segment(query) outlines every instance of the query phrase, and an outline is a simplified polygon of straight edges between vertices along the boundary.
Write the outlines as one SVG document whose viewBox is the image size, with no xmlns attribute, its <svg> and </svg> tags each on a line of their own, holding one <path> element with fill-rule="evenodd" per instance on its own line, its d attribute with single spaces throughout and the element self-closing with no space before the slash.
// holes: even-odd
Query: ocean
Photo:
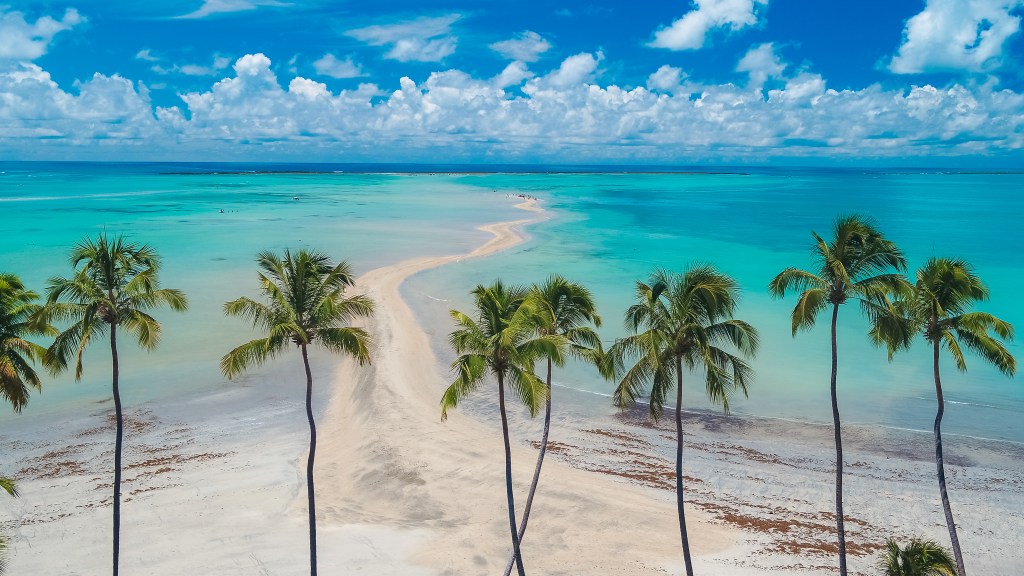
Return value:
<svg viewBox="0 0 1024 576">
<path fill-rule="evenodd" d="M 1017 220 L 1024 211 L 1024 174 L 954 173 L 908 170 L 701 168 L 498 167 L 355 165 L 0 163 L 0 204 L 4 225 L 0 241 L 0 270 L 16 273 L 33 289 L 41 293 L 49 276 L 69 274 L 66 253 L 77 240 L 104 230 L 153 245 L 164 258 L 163 286 L 184 289 L 192 302 L 188 313 L 159 312 L 166 336 L 157 351 L 147 354 L 126 344 L 122 350 L 125 402 L 136 403 L 204 393 L 232 385 L 218 373 L 217 360 L 230 348 L 255 336 L 241 320 L 222 316 L 223 302 L 256 292 L 256 252 L 310 246 L 352 263 L 357 274 L 410 257 L 466 252 L 488 238 L 476 225 L 525 217 L 510 194 L 538 196 L 550 219 L 528 227 L 529 240 L 510 251 L 425 272 L 409 280 L 403 291 L 432 336 L 441 361 L 447 360 L 447 309 L 470 307 L 469 291 L 480 282 L 532 283 L 556 272 L 591 287 L 603 318 L 602 337 L 608 344 L 623 333 L 622 314 L 632 300 L 634 283 L 658 267 L 677 271 L 694 262 L 710 263 L 738 279 L 743 291 L 737 316 L 758 327 L 763 341 L 749 398 L 733 399 L 734 414 L 830 423 L 828 316 L 813 330 L 790 337 L 789 316 L 796 296 L 773 300 L 767 292 L 768 282 L 786 266 L 811 267 L 812 230 L 826 236 L 836 215 L 854 213 L 872 216 L 882 231 L 904 249 L 912 271 L 932 255 L 962 257 L 972 262 L 991 289 L 992 299 L 977 307 L 1024 327 L 1024 302 L 1014 297 L 1024 278 L 1024 229 Z M 859 309 L 853 304 L 840 309 L 838 387 L 844 422 L 929 431 L 935 407 L 929 350 L 921 342 L 889 363 L 885 351 L 870 345 Z M 944 432 L 1024 443 L 1024 391 L 1018 378 L 1006 378 L 971 354 L 965 374 L 946 361 L 942 366 L 947 405 Z M 109 396 L 109 356 L 101 345 L 88 354 L 83 383 L 67 377 L 49 378 L 22 415 L 2 414 L 0 420 L 32 417 L 33 412 L 73 410 Z M 602 399 L 613 387 L 588 366 L 572 365 L 556 373 L 556 383 L 589 409 L 615 410 Z M 699 375 L 687 376 L 685 405 L 708 410 Z M 1008 346 L 1020 358 L 1020 343 Z"/>
</svg>

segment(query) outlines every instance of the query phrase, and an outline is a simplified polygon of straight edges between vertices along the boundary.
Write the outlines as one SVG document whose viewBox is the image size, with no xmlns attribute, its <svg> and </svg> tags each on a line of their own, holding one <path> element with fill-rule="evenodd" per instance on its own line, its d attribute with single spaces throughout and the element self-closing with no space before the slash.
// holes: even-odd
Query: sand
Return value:
<svg viewBox="0 0 1024 576">
<path fill-rule="evenodd" d="M 480 227 L 494 237 L 469 254 L 409 260 L 366 273 L 356 285 L 377 302 L 377 315 L 365 325 L 375 338 L 373 364 L 364 368 L 323 355 L 315 358 L 319 441 L 316 469 L 320 566 L 322 574 L 441 575 L 500 574 L 510 551 L 501 441 L 493 385 L 482 385 L 476 397 L 441 423 L 439 400 L 452 375 L 433 353 L 429 337 L 398 292 L 402 283 L 418 271 L 486 256 L 524 241 L 523 227 L 546 217 L 534 201 L 519 204 L 532 218 Z M 121 551 L 123 574 L 288 575 L 308 573 L 304 467 L 307 432 L 301 397 L 301 364 L 297 358 L 282 358 L 213 395 L 128 408 Z M 600 398 L 556 388 L 552 440 L 523 548 L 526 570 L 533 574 L 682 574 L 673 488 L 671 421 L 651 425 L 640 410 L 618 415 Z M 688 411 L 686 418 L 687 515 L 695 566 L 700 574 L 833 574 L 831 427 Z M 90 407 L 79 417 L 18 419 L 0 441 L 2 470 L 20 477 L 23 497 L 0 504 L 0 529 L 12 539 L 10 574 L 98 574 L 109 570 L 112 438 L 109 400 Z M 848 523 L 852 573 L 869 574 L 884 537 L 918 535 L 945 540 L 927 435 L 853 427 L 846 428 Z M 1024 449 L 1018 445 L 947 438 L 949 486 L 969 565 L 975 575 L 1024 572 L 1019 526 L 1024 525 Z M 521 509 L 535 461 L 540 422 L 514 410 L 511 416 L 517 502 Z M 431 327 L 433 333 L 446 334 L 450 327 Z"/>
</svg>

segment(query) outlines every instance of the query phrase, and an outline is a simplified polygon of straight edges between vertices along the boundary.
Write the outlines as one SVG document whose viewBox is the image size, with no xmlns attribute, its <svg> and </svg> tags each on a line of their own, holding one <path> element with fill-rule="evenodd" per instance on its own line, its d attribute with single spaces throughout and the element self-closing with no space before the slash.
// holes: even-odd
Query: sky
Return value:
<svg viewBox="0 0 1024 576">
<path fill-rule="evenodd" d="M 189 0 L 0 2 L 0 160 L 237 161 L 722 165 L 882 165 L 1024 169 L 1024 0 L 862 0 L 855 2 L 808 0 L 515 0 L 388 0 Z"/>
</svg>

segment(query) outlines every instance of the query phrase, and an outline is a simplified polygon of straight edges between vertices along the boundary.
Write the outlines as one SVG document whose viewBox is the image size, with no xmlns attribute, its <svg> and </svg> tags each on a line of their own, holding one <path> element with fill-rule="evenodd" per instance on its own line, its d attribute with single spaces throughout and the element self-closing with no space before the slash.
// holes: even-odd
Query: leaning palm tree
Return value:
<svg viewBox="0 0 1024 576">
<path fill-rule="evenodd" d="M 39 305 L 34 303 L 38 296 L 35 292 L 26 290 L 20 279 L 12 274 L 0 273 L 0 397 L 9 402 L 15 412 L 20 413 L 29 400 L 29 386 L 41 391 L 41 381 L 32 364 L 42 359 L 45 354 L 45 348 L 26 339 L 31 336 L 51 336 L 56 334 L 56 330 L 48 324 L 32 320 L 39 310 Z"/>
<path fill-rule="evenodd" d="M 907 545 L 901 548 L 894 540 L 890 539 L 886 542 L 885 550 L 879 560 L 878 566 L 885 576 L 953 576 L 956 572 L 956 565 L 949 552 L 942 548 L 935 542 L 916 539 L 912 539 Z"/>
<path fill-rule="evenodd" d="M 533 372 L 534 362 L 545 355 L 561 364 L 565 338 L 555 335 L 537 335 L 537 312 L 527 300 L 528 290 L 517 286 L 506 287 L 500 280 L 488 287 L 479 284 L 472 292 L 475 304 L 475 318 L 454 309 L 450 312 L 458 327 L 450 334 L 450 342 L 458 357 L 451 365 L 458 377 L 444 392 L 441 402 L 443 422 L 447 418 L 448 409 L 456 407 L 465 396 L 477 389 L 489 373 L 496 379 L 505 455 L 505 477 L 510 529 L 517 574 L 525 576 L 517 527 L 513 492 L 511 452 L 505 403 L 505 390 L 506 384 L 530 411 L 531 416 L 535 415 L 548 395 L 545 385 Z"/>
<path fill-rule="evenodd" d="M 48 281 L 47 302 L 40 312 L 39 320 L 43 322 L 56 321 L 71 322 L 71 326 L 58 334 L 42 360 L 55 374 L 67 369 L 70 360 L 74 355 L 76 380 L 80 380 L 83 370 L 83 353 L 94 339 L 108 332 L 112 363 L 112 388 L 116 419 L 116 429 L 113 498 L 113 575 L 117 576 L 119 563 L 120 494 L 123 426 L 123 417 L 119 386 L 119 363 L 117 337 L 119 327 L 134 337 L 141 348 L 152 351 L 157 345 L 161 335 L 161 325 L 147 312 L 164 304 L 176 312 L 187 309 L 187 299 L 180 290 L 159 288 L 160 258 L 151 246 L 129 243 L 121 236 L 111 239 L 103 232 L 94 240 L 86 237 L 71 250 L 69 260 L 76 273 L 70 277 L 53 277 Z"/>
<path fill-rule="evenodd" d="M 222 373 L 231 378 L 276 356 L 291 343 L 301 350 L 306 376 L 305 404 L 310 433 L 309 451 L 306 472 L 309 522 L 310 568 L 311 576 L 317 575 L 316 526 L 313 471 L 316 447 L 316 430 L 312 407 L 312 393 L 313 379 L 308 357 L 308 346 L 317 343 L 328 351 L 353 357 L 362 365 L 370 362 L 370 336 L 364 329 L 348 325 L 354 318 L 372 316 L 374 302 L 365 295 L 345 296 L 345 290 L 354 285 L 354 278 L 348 262 L 333 263 L 327 255 L 302 249 L 295 253 L 285 250 L 283 257 L 266 251 L 260 253 L 256 259 L 262 271 L 258 275 L 260 290 L 266 299 L 265 303 L 245 297 L 226 303 L 224 307 L 225 314 L 245 318 L 266 332 L 267 336 L 238 346 L 221 359 Z"/>
<path fill-rule="evenodd" d="M 890 359 L 896 350 L 907 348 L 915 334 L 921 334 L 932 349 L 934 381 L 938 406 L 934 423 L 935 457 L 940 494 L 957 570 L 959 576 L 966 574 L 960 546 L 947 492 L 944 470 L 941 434 L 941 422 L 944 412 L 944 399 L 940 376 L 940 353 L 942 348 L 948 350 L 959 370 L 967 371 L 964 348 L 974 351 L 1004 374 L 1011 376 L 1015 373 L 1016 361 L 1002 343 L 990 331 L 1007 340 L 1012 340 L 1014 333 L 1013 325 L 988 313 L 969 311 L 974 302 L 988 300 L 989 291 L 970 264 L 962 260 L 943 258 L 931 258 L 917 273 L 913 291 L 905 294 L 879 315 L 871 334 L 874 342 L 888 345 Z"/>
<path fill-rule="evenodd" d="M 601 321 L 592 295 L 586 287 L 557 275 L 552 275 L 541 284 L 532 286 L 528 299 L 536 314 L 539 333 L 547 335 L 561 335 L 568 347 L 568 352 L 579 359 L 599 365 L 602 353 L 600 338 L 590 325 L 600 327 Z M 540 449 L 518 532 L 518 537 L 521 543 L 525 533 L 542 466 L 548 445 L 551 417 L 552 367 L 558 358 L 547 357 L 545 414 L 543 432 Z M 509 576 L 515 560 L 513 553 L 507 562 L 504 575 Z"/>
<path fill-rule="evenodd" d="M 728 412 L 731 393 L 739 389 L 745 396 L 753 372 L 743 358 L 755 356 L 758 345 L 758 332 L 746 322 L 732 318 L 739 295 L 739 288 L 735 280 L 707 265 L 694 265 L 681 275 L 661 270 L 654 272 L 648 283 L 636 282 L 637 303 L 629 307 L 625 315 L 625 326 L 632 334 L 616 341 L 608 351 L 605 372 L 610 375 L 623 374 L 613 394 L 613 402 L 621 409 L 631 406 L 644 394 L 650 384 L 649 401 L 650 417 L 655 420 L 660 417 L 669 394 L 675 387 L 676 461 L 677 509 L 686 574 L 693 575 L 684 511 L 682 460 L 683 441 L 682 410 L 684 369 L 690 371 L 703 366 L 706 372 L 705 385 L 708 398 Z M 626 360 L 636 357 L 636 363 L 625 370 Z M 723 345 L 737 351 L 738 355 L 726 350 Z"/>
<path fill-rule="evenodd" d="M 875 302 L 886 294 L 907 289 L 906 280 L 899 274 L 891 272 L 906 270 L 905 258 L 895 244 L 883 237 L 871 219 L 852 215 L 837 217 L 830 242 L 813 232 L 816 272 L 787 268 L 771 281 L 769 289 L 773 296 L 782 297 L 789 291 L 802 291 L 792 314 L 792 336 L 802 329 L 807 330 L 814 326 L 818 313 L 831 306 L 831 331 L 832 361 L 830 385 L 836 454 L 835 504 L 840 576 L 847 575 L 843 501 L 843 461 L 840 416 L 837 397 L 837 375 L 838 363 L 836 331 L 839 307 L 852 299 L 860 301 L 867 310 L 871 310 Z"/>
</svg>

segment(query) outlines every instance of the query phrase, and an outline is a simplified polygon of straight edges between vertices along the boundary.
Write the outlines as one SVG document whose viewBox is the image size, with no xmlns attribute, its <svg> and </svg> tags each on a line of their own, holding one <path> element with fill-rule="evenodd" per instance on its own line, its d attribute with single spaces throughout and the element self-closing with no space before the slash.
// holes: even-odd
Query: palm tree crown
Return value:
<svg viewBox="0 0 1024 576">
<path fill-rule="evenodd" d="M 889 538 L 878 564 L 885 576 L 954 576 L 956 572 L 956 566 L 952 556 L 935 542 L 916 539 L 912 539 L 906 546 L 901 548 L 898 543 Z"/>
<path fill-rule="evenodd" d="M 457 378 L 446 390 L 442 398 L 442 420 L 447 419 L 447 409 L 457 407 L 461 400 L 476 389 L 489 373 L 508 385 L 532 415 L 536 415 L 545 400 L 547 392 L 543 382 L 533 372 L 534 361 L 544 356 L 552 358 L 558 364 L 563 363 L 564 337 L 549 334 L 537 337 L 538 315 L 533 303 L 527 303 L 529 292 L 521 286 L 505 286 L 500 280 L 488 287 L 479 284 L 472 292 L 476 310 L 476 319 L 454 309 L 450 312 L 458 327 L 450 336 L 450 344 L 459 356 L 452 364 L 452 368 L 457 374 Z"/>
<path fill-rule="evenodd" d="M 334 264 L 327 255 L 302 249 L 295 253 L 285 250 L 283 257 L 264 250 L 257 257 L 260 288 L 267 303 L 243 297 L 224 305 L 226 315 L 243 317 L 266 332 L 267 336 L 251 341 L 236 348 L 222 358 L 221 367 L 224 374 L 230 378 L 240 374 L 250 367 L 261 364 L 280 353 L 289 342 L 299 346 L 318 343 L 329 351 L 353 356 L 361 365 L 369 362 L 369 336 L 364 329 L 346 325 L 354 318 L 371 316 L 374 302 L 365 295 L 345 296 L 345 290 L 355 284 L 350 265 L 346 261 Z"/>
<path fill-rule="evenodd" d="M 20 413 L 29 400 L 29 386 L 41 391 L 41 382 L 32 364 L 41 359 L 45 354 L 45 348 L 26 339 L 30 336 L 41 335 L 53 335 L 57 333 L 51 326 L 32 321 L 32 316 L 37 313 L 40 307 L 34 301 L 39 297 L 36 293 L 25 289 L 20 279 L 12 274 L 0 273 L 0 397 L 9 402 L 14 410 Z"/>
<path fill-rule="evenodd" d="M 773 296 L 782 297 L 789 291 L 802 291 L 792 313 L 792 333 L 812 328 L 819 312 L 829 304 L 841 305 L 853 297 L 869 308 L 878 298 L 894 291 L 907 290 L 906 282 L 902 275 L 888 272 L 893 269 L 901 271 L 906 269 L 906 261 L 902 253 L 893 242 L 883 237 L 871 219 L 860 216 L 853 215 L 836 218 L 831 242 L 827 242 L 817 234 L 812 232 L 815 241 L 814 252 L 816 271 L 812 272 L 790 267 L 774 278 L 768 287 Z"/>
<path fill-rule="evenodd" d="M 963 260 L 946 258 L 931 258 L 917 273 L 913 290 L 899 298 L 892 304 L 891 313 L 879 313 L 871 333 L 874 342 L 888 347 L 890 355 L 899 350 L 908 348 L 915 334 L 921 334 L 928 344 L 937 344 L 948 351 L 960 371 L 967 371 L 964 348 L 972 350 L 1009 377 L 1015 374 L 1016 360 L 994 334 L 1007 341 L 1014 339 L 1014 329 L 1011 324 L 988 313 L 970 311 L 973 303 L 989 299 L 989 290 L 970 264 Z"/>
<path fill-rule="evenodd" d="M 53 277 L 48 281 L 47 302 L 42 311 L 45 320 L 72 321 L 71 326 L 60 333 L 47 351 L 44 361 L 55 373 L 67 369 L 71 356 L 75 356 L 75 378 L 80 380 L 83 369 L 83 353 L 93 339 L 105 333 L 109 327 L 115 325 L 131 333 L 143 349 L 152 350 L 159 344 L 162 326 L 147 312 L 164 304 L 175 311 L 187 310 L 187 298 L 180 290 L 159 288 L 160 259 L 151 246 L 128 243 L 122 235 L 110 240 L 104 232 L 95 240 L 87 237 L 72 249 L 68 261 L 77 272 L 69 278 Z"/>
<path fill-rule="evenodd" d="M 659 270 L 653 274 L 648 283 L 636 282 L 637 303 L 627 308 L 625 326 L 633 334 L 617 341 L 609 350 L 607 361 L 615 374 L 624 374 L 614 391 L 613 402 L 620 408 L 628 407 L 644 394 L 650 383 L 649 409 L 652 418 L 659 419 L 669 393 L 675 388 L 682 371 L 704 366 L 706 370 L 705 386 L 708 398 L 728 411 L 732 393 L 737 390 L 746 395 L 752 372 L 750 366 L 739 356 L 753 356 L 758 348 L 758 332 L 746 322 L 732 318 L 738 299 L 739 288 L 735 280 L 709 266 L 697 264 L 681 275 Z M 629 357 L 638 357 L 636 364 L 624 371 L 625 360 Z M 739 355 L 727 351 L 722 345 L 728 345 L 737 350 Z"/>
</svg>

